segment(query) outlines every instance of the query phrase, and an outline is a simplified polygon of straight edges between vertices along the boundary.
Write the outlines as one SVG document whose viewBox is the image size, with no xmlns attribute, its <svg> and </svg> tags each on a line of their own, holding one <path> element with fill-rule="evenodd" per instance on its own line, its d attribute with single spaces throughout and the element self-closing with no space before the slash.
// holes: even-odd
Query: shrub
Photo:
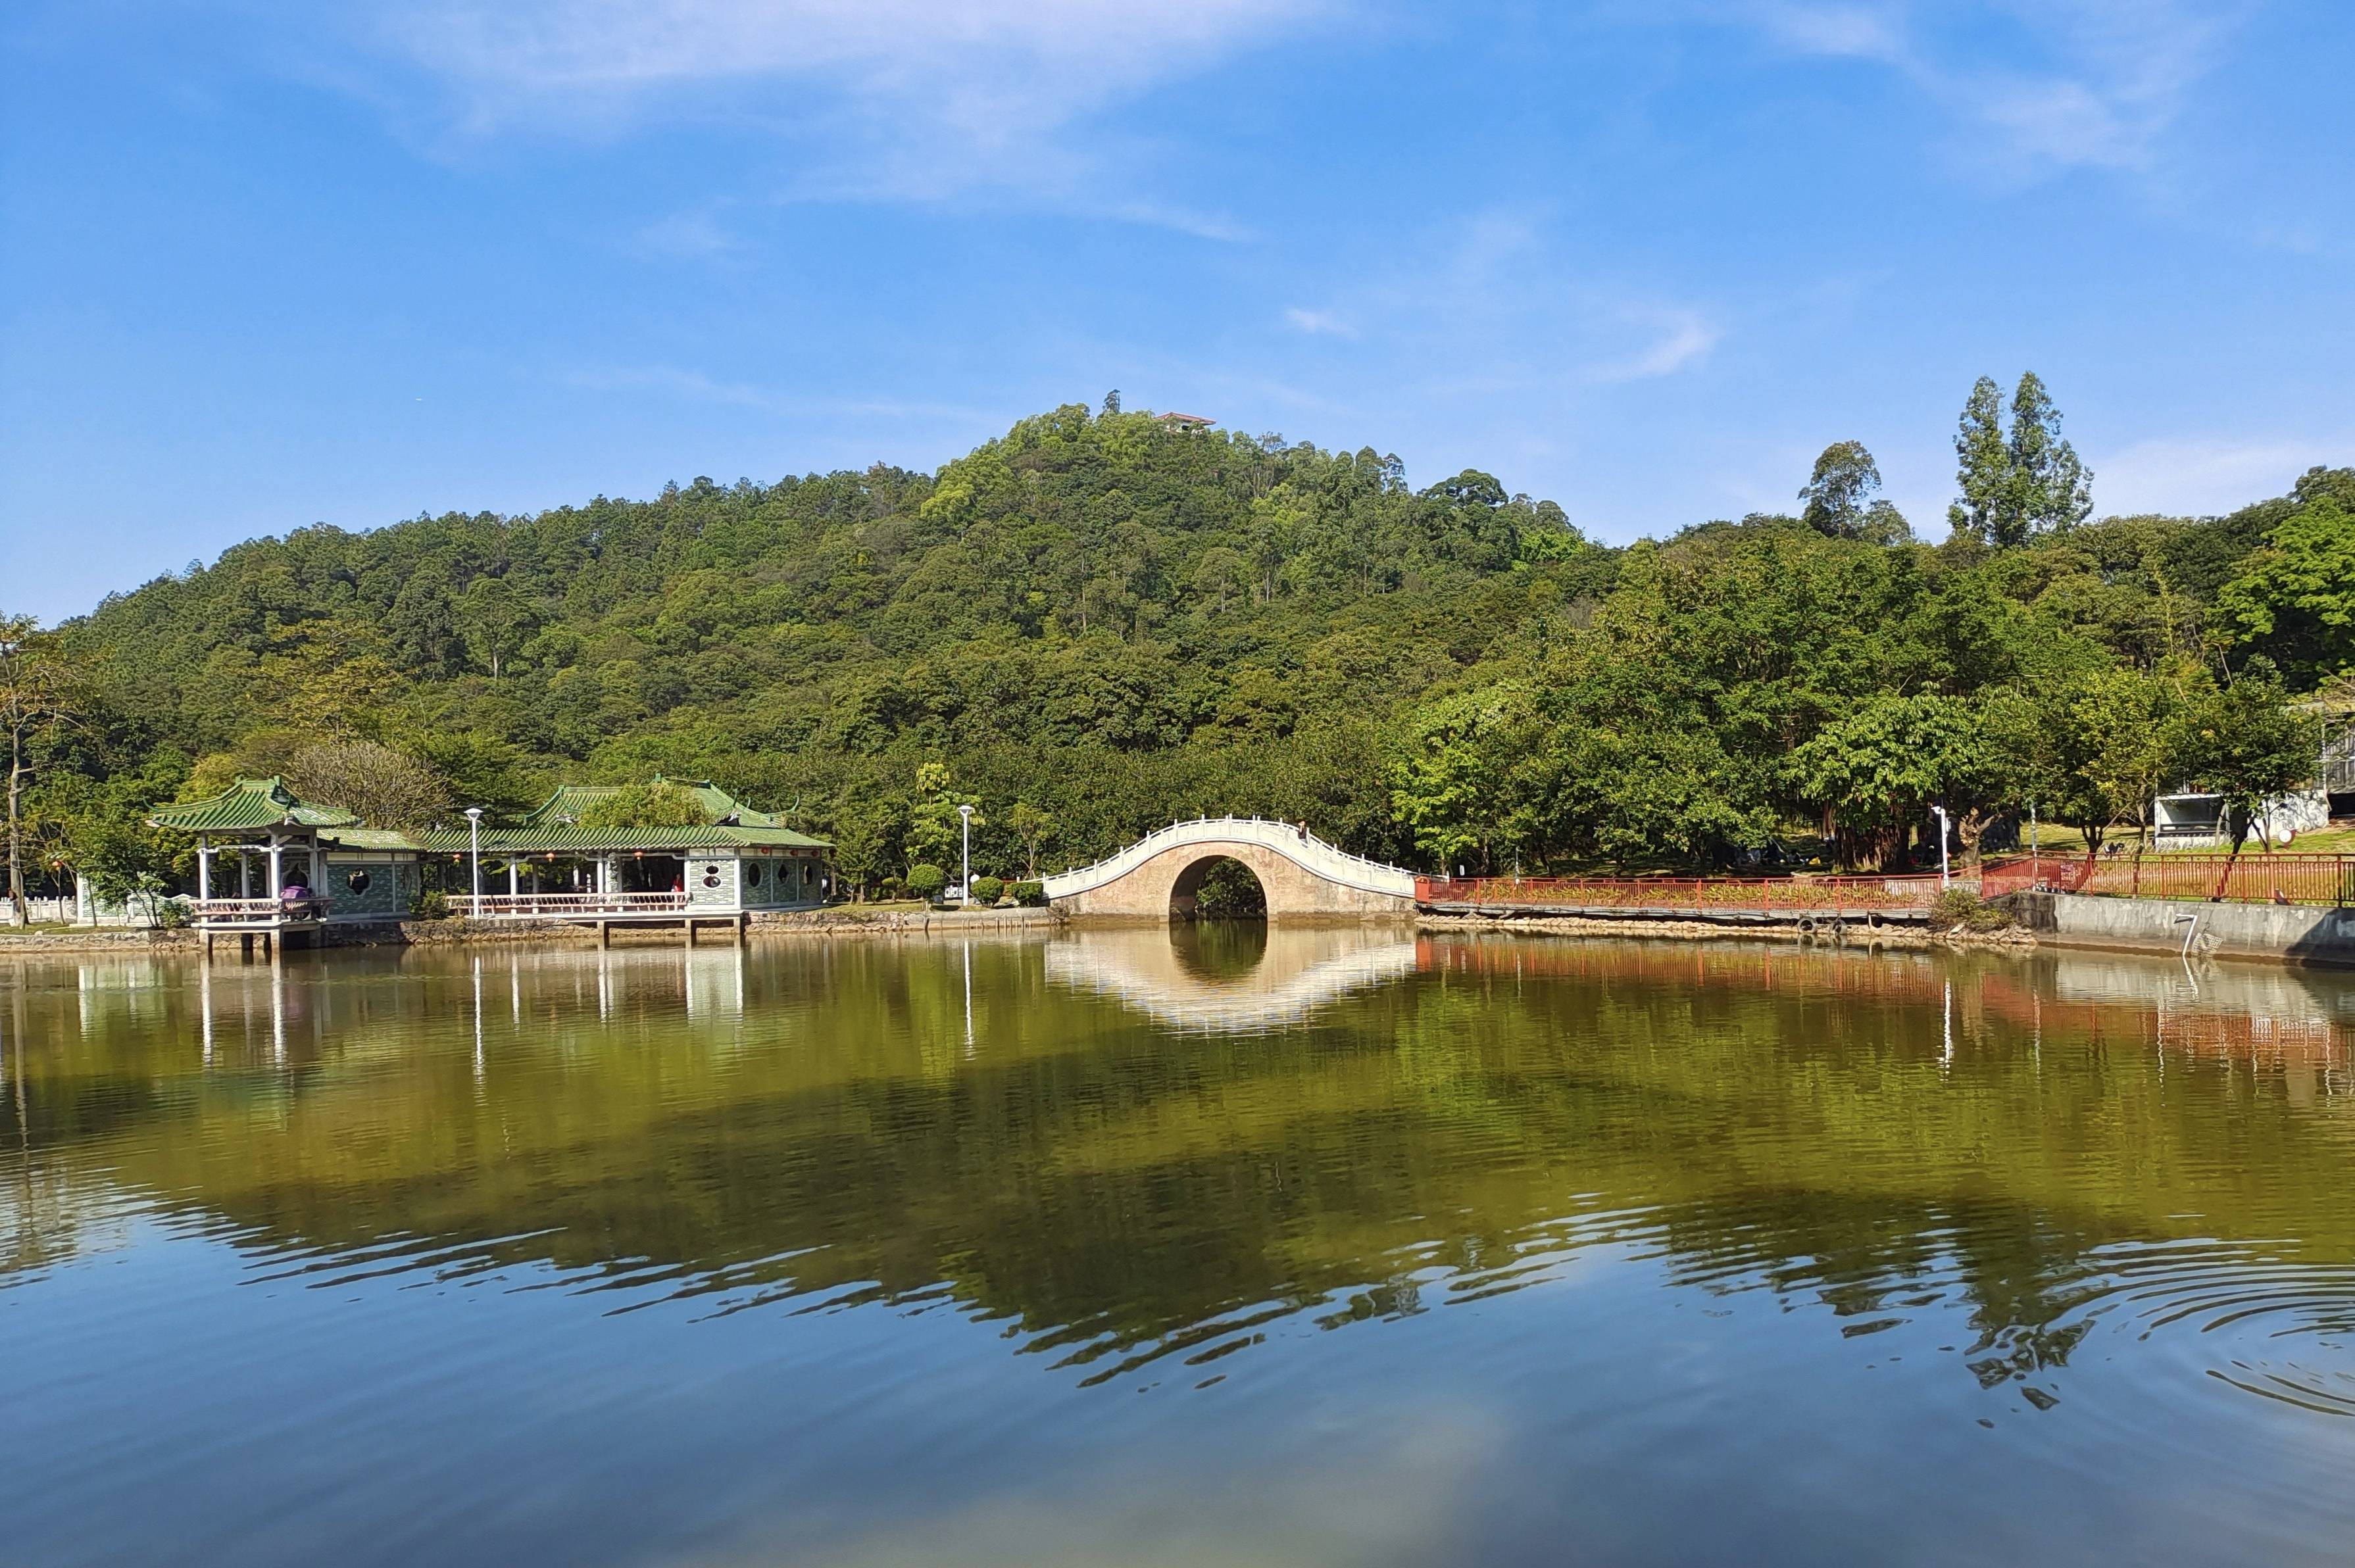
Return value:
<svg viewBox="0 0 2355 1568">
<path fill-rule="evenodd" d="M 1942 892 L 1931 907 L 1930 923 L 1934 929 L 1941 931 L 1967 930 L 1977 932 L 2001 930 L 2013 923 L 2007 910 L 1985 902 L 1975 894 L 1964 889 L 1953 888 Z"/>
<path fill-rule="evenodd" d="M 1038 907 L 1046 905 L 1048 901 L 1042 881 L 1036 880 L 1024 880 L 1012 883 L 1009 891 L 1016 904 L 1028 907 Z"/>
<path fill-rule="evenodd" d="M 412 904 L 411 916 L 420 920 L 439 920 L 447 918 L 450 913 L 447 894 L 438 891 L 428 891 L 421 893 Z"/>
<path fill-rule="evenodd" d="M 929 864 L 918 864 L 911 867 L 906 880 L 906 886 L 911 895 L 929 901 L 939 897 L 947 885 L 946 873 L 941 867 Z"/>
<path fill-rule="evenodd" d="M 994 907 L 1004 894 L 1006 885 L 1003 880 L 991 876 L 981 876 L 975 879 L 970 888 L 970 901 L 984 907 Z"/>
</svg>

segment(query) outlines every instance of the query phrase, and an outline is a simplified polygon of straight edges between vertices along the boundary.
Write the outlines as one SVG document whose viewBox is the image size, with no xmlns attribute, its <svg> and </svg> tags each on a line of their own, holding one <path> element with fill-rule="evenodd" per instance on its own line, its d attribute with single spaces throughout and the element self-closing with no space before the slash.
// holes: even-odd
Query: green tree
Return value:
<svg viewBox="0 0 2355 1568">
<path fill-rule="evenodd" d="M 959 859 L 964 827 L 959 806 L 975 806 L 971 822 L 975 828 L 985 826 L 977 796 L 953 789 L 949 769 L 943 763 L 931 760 L 917 766 L 914 780 L 914 799 L 910 808 L 906 837 L 910 859 L 943 862 Z"/>
<path fill-rule="evenodd" d="M 2267 532 L 2265 547 L 2243 560 L 2239 574 L 2218 590 L 2215 611 L 2220 631 L 2232 643 L 2266 651 L 2280 667 L 2307 681 L 2355 667 L 2355 513 L 2327 496 L 2301 507 Z"/>
<path fill-rule="evenodd" d="M 78 719 L 69 699 L 69 671 L 59 641 L 27 615 L 0 615 L 0 734 L 5 737 L 8 752 L 6 784 L 6 864 L 9 901 L 14 923 L 21 926 L 30 922 L 24 887 L 23 794 L 58 731 Z"/>
<path fill-rule="evenodd" d="M 1048 813 L 1026 801 L 1018 801 L 1009 810 L 1007 816 L 1007 826 L 1023 848 L 1025 855 L 1025 880 L 1035 880 L 1038 876 L 1038 864 L 1042 848 L 1054 834 L 1057 825 L 1055 819 Z"/>
<path fill-rule="evenodd" d="M 2293 709 L 2278 675 L 2269 662 L 2256 657 L 2227 687 L 2209 687 L 2187 705 L 2175 724 L 2174 760 L 2178 782 L 2221 796 L 2232 843 L 2213 897 L 2222 898 L 2229 883 L 2232 867 L 2259 816 L 2282 796 L 2315 783 L 2320 737 L 2317 721 Z"/>
<path fill-rule="evenodd" d="M 1882 544 L 1896 544 L 1911 538 L 1911 529 L 1897 507 L 1884 499 L 1871 498 L 1882 483 L 1875 461 L 1860 442 L 1844 441 L 1829 445 L 1817 459 L 1808 484 L 1798 493 L 1805 505 L 1801 520 L 1817 532 L 1832 538 L 1859 539 Z"/>
<path fill-rule="evenodd" d="M 1955 443 L 1960 498 L 1948 511 L 1954 530 L 1999 549 L 2016 548 L 2039 536 L 2082 522 L 2091 513 L 2091 475 L 2059 432 L 2061 418 L 2041 380 L 2031 372 L 2023 374 L 2011 399 L 2009 430 L 2005 431 L 2000 391 L 1993 379 L 1980 377 L 1964 408 Z"/>
<path fill-rule="evenodd" d="M 1973 856 L 1988 814 L 2002 801 L 2010 782 L 2005 750 L 1988 730 L 1981 709 L 1969 700 L 1930 693 L 1902 694 L 1878 694 L 1822 730 L 1792 753 L 1789 764 L 1796 787 L 1805 798 L 1828 807 L 1841 834 L 1842 859 L 1881 868 L 1903 856 L 1908 837 L 1931 805 L 1943 805 L 1966 829 L 1965 847 Z"/>
<path fill-rule="evenodd" d="M 1510 850 L 1514 813 L 1510 794 L 1514 762 L 1523 747 L 1525 716 L 1522 694 L 1508 688 L 1448 698 L 1420 717 L 1395 753 L 1389 771 L 1392 807 L 1412 833 L 1413 844 L 1445 873 L 1467 864 L 1485 872 L 1495 869 L 1499 852 Z"/>
</svg>

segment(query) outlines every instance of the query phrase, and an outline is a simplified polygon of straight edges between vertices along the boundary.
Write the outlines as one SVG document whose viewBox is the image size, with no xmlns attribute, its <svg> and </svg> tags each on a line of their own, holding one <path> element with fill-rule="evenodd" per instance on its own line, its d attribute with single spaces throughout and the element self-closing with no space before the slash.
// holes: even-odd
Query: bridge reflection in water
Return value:
<svg viewBox="0 0 2355 1568">
<path fill-rule="evenodd" d="M 1055 940 L 1044 951 L 1044 971 L 1050 980 L 1073 989 L 1114 997 L 1172 1029 L 1187 1032 L 1259 1032 L 1296 1026 L 1325 1004 L 1412 974 L 1419 962 L 1415 941 L 1357 928 L 1273 926 L 1263 923 L 1209 923 L 1156 929 L 1098 931 Z"/>
</svg>

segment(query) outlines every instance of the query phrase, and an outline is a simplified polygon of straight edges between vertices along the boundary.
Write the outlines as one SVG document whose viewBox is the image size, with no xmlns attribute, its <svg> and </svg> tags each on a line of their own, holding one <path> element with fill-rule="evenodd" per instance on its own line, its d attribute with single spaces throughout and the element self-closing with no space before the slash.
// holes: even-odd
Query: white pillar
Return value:
<svg viewBox="0 0 2355 1568">
<path fill-rule="evenodd" d="M 208 841 L 200 837 L 197 841 L 198 883 L 197 897 L 200 902 L 209 900 L 211 896 L 211 855 Z"/>
<path fill-rule="evenodd" d="M 520 895 L 519 880 L 519 869 L 516 860 L 510 859 L 507 868 L 507 875 L 509 885 L 509 895 L 512 899 Z"/>
<path fill-rule="evenodd" d="M 270 841 L 268 850 L 268 891 L 266 896 L 272 901 L 278 900 L 282 888 L 282 845 L 274 834 Z"/>
<path fill-rule="evenodd" d="M 240 844 L 239 857 L 240 899 L 248 899 L 251 898 L 250 880 L 251 859 L 244 847 Z"/>
</svg>

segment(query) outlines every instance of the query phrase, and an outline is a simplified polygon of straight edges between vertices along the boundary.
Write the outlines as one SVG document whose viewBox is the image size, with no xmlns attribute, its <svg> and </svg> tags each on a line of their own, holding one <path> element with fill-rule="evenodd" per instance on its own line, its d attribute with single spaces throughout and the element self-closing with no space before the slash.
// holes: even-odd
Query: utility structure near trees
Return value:
<svg viewBox="0 0 2355 1568">
<path fill-rule="evenodd" d="M 442 892 L 452 912 L 480 921 L 590 923 L 605 938 L 616 923 L 682 925 L 691 944 L 699 923 L 727 923 L 740 934 L 752 912 L 816 907 L 834 891 L 830 846 L 741 802 L 709 781 L 653 781 L 679 820 L 661 825 L 601 816 L 599 808 L 642 786 L 565 785 L 513 827 L 398 830 L 371 827 L 338 805 L 300 799 L 282 778 L 241 779 L 212 799 L 157 807 L 149 821 L 196 838 L 197 871 L 190 920 L 208 940 L 233 934 L 249 952 L 257 941 L 268 951 L 289 936 L 312 938 L 327 927 L 391 923 L 409 917 L 430 893 Z M 477 892 L 485 871 L 504 891 Z"/>
</svg>

